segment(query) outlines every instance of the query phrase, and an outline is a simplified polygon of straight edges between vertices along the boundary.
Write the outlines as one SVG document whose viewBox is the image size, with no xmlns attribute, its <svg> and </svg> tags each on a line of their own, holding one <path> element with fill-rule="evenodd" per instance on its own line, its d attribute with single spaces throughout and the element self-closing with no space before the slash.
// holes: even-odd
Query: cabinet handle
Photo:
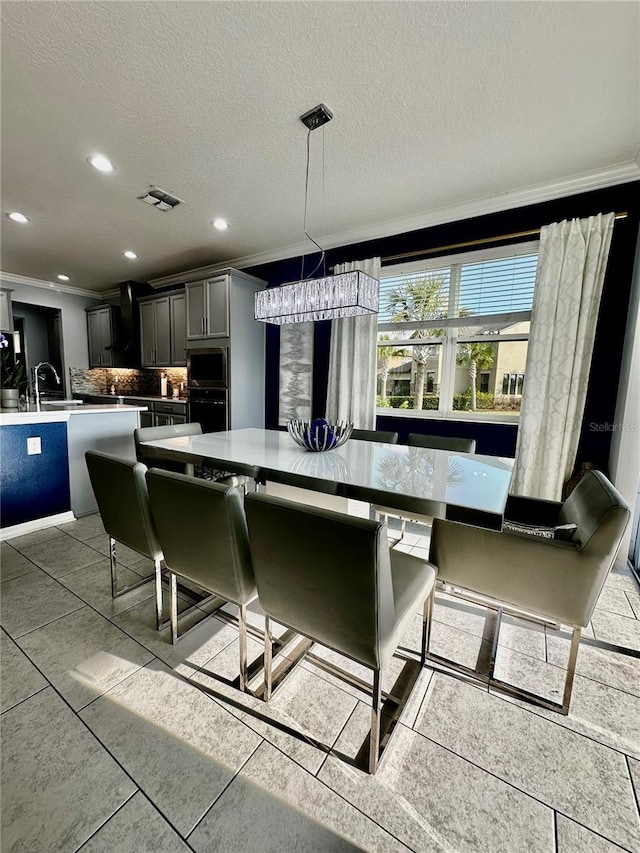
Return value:
<svg viewBox="0 0 640 853">
<path fill-rule="evenodd" d="M 201 331 L 204 336 L 205 333 L 205 321 L 204 316 L 201 321 Z"/>
</svg>

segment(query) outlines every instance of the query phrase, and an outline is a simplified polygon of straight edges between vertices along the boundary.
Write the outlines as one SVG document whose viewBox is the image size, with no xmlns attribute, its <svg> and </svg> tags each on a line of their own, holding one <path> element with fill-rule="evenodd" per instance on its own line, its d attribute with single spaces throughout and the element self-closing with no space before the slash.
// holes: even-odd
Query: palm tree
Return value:
<svg viewBox="0 0 640 853">
<path fill-rule="evenodd" d="M 395 348 L 391 346 L 377 346 L 377 352 L 378 372 L 381 381 L 380 390 L 380 400 L 384 406 L 387 395 L 387 387 L 391 358 L 395 352 Z M 379 340 L 390 341 L 389 335 L 381 335 Z"/>
<path fill-rule="evenodd" d="M 438 319 L 445 316 L 448 300 L 444 291 L 445 277 L 439 274 L 425 275 L 418 279 L 404 279 L 388 296 L 388 307 L 393 313 L 390 319 L 394 322 L 423 321 Z M 412 358 L 416 364 L 416 377 L 413 402 L 413 408 L 421 411 L 423 404 L 427 360 L 434 355 L 434 345 L 412 345 Z M 443 336 L 446 331 L 438 329 L 416 329 L 410 335 L 411 340 Z"/>
<path fill-rule="evenodd" d="M 387 396 L 387 386 L 392 356 L 404 356 L 408 355 L 407 350 L 393 345 L 377 346 L 377 372 L 381 379 L 380 396 L 380 400 L 384 406 Z M 393 337 L 387 334 L 381 334 L 379 340 L 382 341 L 392 341 Z"/>
<path fill-rule="evenodd" d="M 468 367 L 471 384 L 471 411 L 475 411 L 477 402 L 476 397 L 476 379 L 478 369 L 482 370 L 492 367 L 494 362 L 492 345 L 488 343 L 476 342 L 471 343 L 464 343 L 459 345 L 456 360 L 458 364 Z"/>
</svg>

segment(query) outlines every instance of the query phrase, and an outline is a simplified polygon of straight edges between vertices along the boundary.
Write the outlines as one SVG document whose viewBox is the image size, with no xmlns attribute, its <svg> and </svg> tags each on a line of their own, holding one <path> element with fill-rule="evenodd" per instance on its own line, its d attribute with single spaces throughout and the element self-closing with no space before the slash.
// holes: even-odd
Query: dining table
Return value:
<svg viewBox="0 0 640 853">
<path fill-rule="evenodd" d="M 144 442 L 145 450 L 161 459 L 180 460 L 253 477 L 259 485 L 282 484 L 400 510 L 466 522 L 500 529 L 509 490 L 514 460 L 510 458 L 457 452 L 351 439 L 339 447 L 319 452 L 310 451 L 296 444 L 287 431 L 247 428 Z"/>
</svg>

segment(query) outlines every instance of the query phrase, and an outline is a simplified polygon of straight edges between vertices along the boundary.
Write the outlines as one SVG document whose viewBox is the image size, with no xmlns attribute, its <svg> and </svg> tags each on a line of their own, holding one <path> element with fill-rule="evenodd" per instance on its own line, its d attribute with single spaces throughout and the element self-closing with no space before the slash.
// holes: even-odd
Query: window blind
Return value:
<svg viewBox="0 0 640 853">
<path fill-rule="evenodd" d="M 537 263 L 537 253 L 525 256 L 514 257 L 460 265 L 459 312 L 478 316 L 507 312 L 531 310 L 532 305 Z"/>
</svg>

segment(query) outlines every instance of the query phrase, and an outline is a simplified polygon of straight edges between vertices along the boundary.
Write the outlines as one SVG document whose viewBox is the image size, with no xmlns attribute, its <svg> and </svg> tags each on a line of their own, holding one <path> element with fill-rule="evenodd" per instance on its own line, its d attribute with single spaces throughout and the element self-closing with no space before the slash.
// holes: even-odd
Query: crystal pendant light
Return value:
<svg viewBox="0 0 640 853">
<path fill-rule="evenodd" d="M 379 311 L 379 281 L 359 270 L 355 270 L 317 278 L 308 278 L 261 291 L 255 293 L 255 320 L 279 325 L 312 321 L 337 319 L 375 313 Z M 324 263 L 325 250 L 308 234 L 306 225 L 309 171 L 309 140 L 311 131 L 331 120 L 332 114 L 325 105 L 321 104 L 299 117 L 308 129 L 304 221 L 304 233 L 322 252 L 320 260 L 312 274 Z"/>
</svg>

